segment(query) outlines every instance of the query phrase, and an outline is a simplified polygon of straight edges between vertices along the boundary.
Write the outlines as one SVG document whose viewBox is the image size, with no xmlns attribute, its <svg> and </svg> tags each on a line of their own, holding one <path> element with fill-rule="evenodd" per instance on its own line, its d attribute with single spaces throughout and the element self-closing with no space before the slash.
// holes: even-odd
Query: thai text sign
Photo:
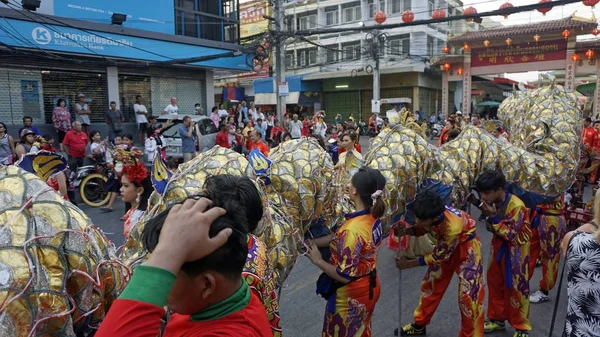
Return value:
<svg viewBox="0 0 600 337">
<path fill-rule="evenodd" d="M 270 10 L 269 1 L 265 0 L 257 0 L 249 2 L 240 3 L 240 37 L 241 39 L 262 33 L 268 30 L 269 20 L 263 17 L 270 15 Z"/>
<path fill-rule="evenodd" d="M 476 67 L 525 63 L 564 60 L 566 57 L 567 41 L 563 39 L 560 40 L 548 41 L 536 43 L 534 42 L 517 44 L 509 46 L 503 46 L 484 48 L 473 48 L 471 58 L 471 67 Z"/>
</svg>

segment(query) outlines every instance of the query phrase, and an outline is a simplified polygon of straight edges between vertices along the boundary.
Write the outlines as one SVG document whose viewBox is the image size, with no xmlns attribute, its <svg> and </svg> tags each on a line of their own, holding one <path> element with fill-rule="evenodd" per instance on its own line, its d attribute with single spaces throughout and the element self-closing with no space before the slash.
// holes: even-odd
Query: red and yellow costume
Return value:
<svg viewBox="0 0 600 337">
<path fill-rule="evenodd" d="M 382 241 L 382 230 L 381 221 L 373 217 L 368 209 L 346 215 L 346 221 L 335 234 L 330 244 L 331 256 L 330 263 L 336 266 L 336 271 L 342 277 L 352 281 L 336 290 L 336 295 L 330 297 L 325 313 L 322 337 L 332 337 L 371 337 L 371 318 L 380 295 L 380 286 L 378 277 L 374 277 L 375 284 L 372 284 L 377 262 L 378 247 Z"/>
<path fill-rule="evenodd" d="M 528 211 L 523 202 L 516 196 L 507 192 L 504 200 L 499 206 L 499 215 L 489 218 L 494 234 L 492 240 L 492 248 L 487 273 L 488 290 L 489 294 L 488 309 L 488 317 L 495 321 L 507 321 L 515 330 L 530 331 L 531 327 L 529 319 L 529 254 L 531 234 Z"/>
<path fill-rule="evenodd" d="M 567 231 L 566 222 L 563 211 L 563 195 L 553 202 L 542 205 L 536 208 L 534 217 L 532 221 L 532 236 L 530 250 L 530 271 L 529 280 L 532 277 L 538 257 L 541 257 L 542 267 L 542 278 L 540 282 L 540 290 L 548 291 L 554 288 L 558 275 L 558 269 L 561 255 L 560 251 L 561 243 Z"/>
<path fill-rule="evenodd" d="M 592 183 L 596 181 L 598 168 L 600 165 L 600 153 L 596 151 L 600 146 L 600 142 L 597 128 L 590 126 L 588 127 L 584 127 L 582 131 L 582 140 L 583 148 L 580 157 L 580 162 L 578 170 L 580 175 L 589 174 L 589 182 Z M 592 162 L 588 168 L 587 165 L 590 160 Z"/>
<path fill-rule="evenodd" d="M 458 300 L 461 314 L 462 326 L 459 336 L 484 336 L 484 287 L 481 243 L 476 234 L 475 221 L 466 213 L 453 208 L 447 207 L 440 217 L 439 221 L 433 224 L 431 233 L 438 240 L 432 253 L 419 258 L 420 264 L 429 267 L 421 286 L 421 296 L 418 308 L 414 311 L 414 322 L 420 326 L 427 326 L 435 312 L 455 272 L 459 278 L 459 285 Z"/>
<path fill-rule="evenodd" d="M 254 235 L 250 234 L 248 237 L 248 256 L 243 270 L 242 275 L 248 284 L 251 290 L 257 295 L 265 309 L 274 337 L 279 337 L 283 334 L 280 323 L 279 306 L 273 269 L 268 260 L 268 254 L 267 249 L 264 243 L 256 238 Z"/>
</svg>

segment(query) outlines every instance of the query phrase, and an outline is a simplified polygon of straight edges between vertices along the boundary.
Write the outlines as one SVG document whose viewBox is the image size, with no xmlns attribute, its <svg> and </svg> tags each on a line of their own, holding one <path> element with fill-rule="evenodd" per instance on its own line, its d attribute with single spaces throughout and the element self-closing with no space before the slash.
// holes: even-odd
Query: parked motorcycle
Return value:
<svg viewBox="0 0 600 337">
<path fill-rule="evenodd" d="M 440 136 L 442 131 L 443 127 L 444 126 L 439 123 L 435 123 L 437 124 L 433 124 L 430 129 L 430 135 L 431 139 L 433 139 Z"/>
<path fill-rule="evenodd" d="M 96 165 L 91 165 L 83 166 L 78 168 L 74 184 L 75 188 L 79 190 L 81 199 L 88 205 L 92 207 L 99 207 L 104 205 L 108 202 L 109 198 L 108 192 L 105 192 L 105 186 L 108 179 L 107 173 L 109 169 L 106 164 L 98 164 Z"/>
</svg>

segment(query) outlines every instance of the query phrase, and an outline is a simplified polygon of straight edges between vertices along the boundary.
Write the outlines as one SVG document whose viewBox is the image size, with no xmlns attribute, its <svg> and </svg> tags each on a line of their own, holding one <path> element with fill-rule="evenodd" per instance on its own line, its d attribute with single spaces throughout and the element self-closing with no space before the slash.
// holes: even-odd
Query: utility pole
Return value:
<svg viewBox="0 0 600 337">
<path fill-rule="evenodd" d="M 277 101 L 277 119 L 283 123 L 283 116 L 286 111 L 285 98 L 280 95 L 279 84 L 284 81 L 285 59 L 284 42 L 285 40 L 282 35 L 282 26 L 284 23 L 284 10 L 282 0 L 275 0 L 275 16 L 276 34 L 277 32 L 275 49 L 276 69 L 276 74 L 275 87 L 277 95 L 276 97 Z"/>
<path fill-rule="evenodd" d="M 380 100 L 380 80 L 379 59 L 380 57 L 379 52 L 379 38 L 380 40 L 379 30 L 375 30 L 373 33 L 373 44 L 372 46 L 373 50 L 373 54 L 375 61 L 375 66 L 373 72 L 373 100 Z M 380 113 L 380 111 L 371 111 L 374 112 Z"/>
</svg>

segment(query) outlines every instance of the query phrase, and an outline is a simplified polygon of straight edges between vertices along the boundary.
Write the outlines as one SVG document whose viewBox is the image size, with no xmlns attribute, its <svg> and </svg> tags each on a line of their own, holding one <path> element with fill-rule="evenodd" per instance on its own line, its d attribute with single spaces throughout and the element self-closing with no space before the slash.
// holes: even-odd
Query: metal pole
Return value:
<svg viewBox="0 0 600 337">
<path fill-rule="evenodd" d="M 280 96 L 279 85 L 284 79 L 285 60 L 284 41 L 285 40 L 282 36 L 282 26 L 284 23 L 284 11 L 283 7 L 282 0 L 276 0 L 275 3 L 276 19 L 276 23 L 275 21 L 277 35 L 276 52 L 276 77 L 275 84 L 277 104 L 277 117 L 283 124 L 283 115 L 285 112 L 285 98 Z"/>
<path fill-rule="evenodd" d="M 373 100 L 380 100 L 380 81 L 379 58 L 379 31 L 375 30 L 373 34 L 373 48 L 374 48 L 373 52 L 375 60 L 375 66 L 373 72 Z M 376 111 L 371 111 L 374 112 Z"/>
</svg>

